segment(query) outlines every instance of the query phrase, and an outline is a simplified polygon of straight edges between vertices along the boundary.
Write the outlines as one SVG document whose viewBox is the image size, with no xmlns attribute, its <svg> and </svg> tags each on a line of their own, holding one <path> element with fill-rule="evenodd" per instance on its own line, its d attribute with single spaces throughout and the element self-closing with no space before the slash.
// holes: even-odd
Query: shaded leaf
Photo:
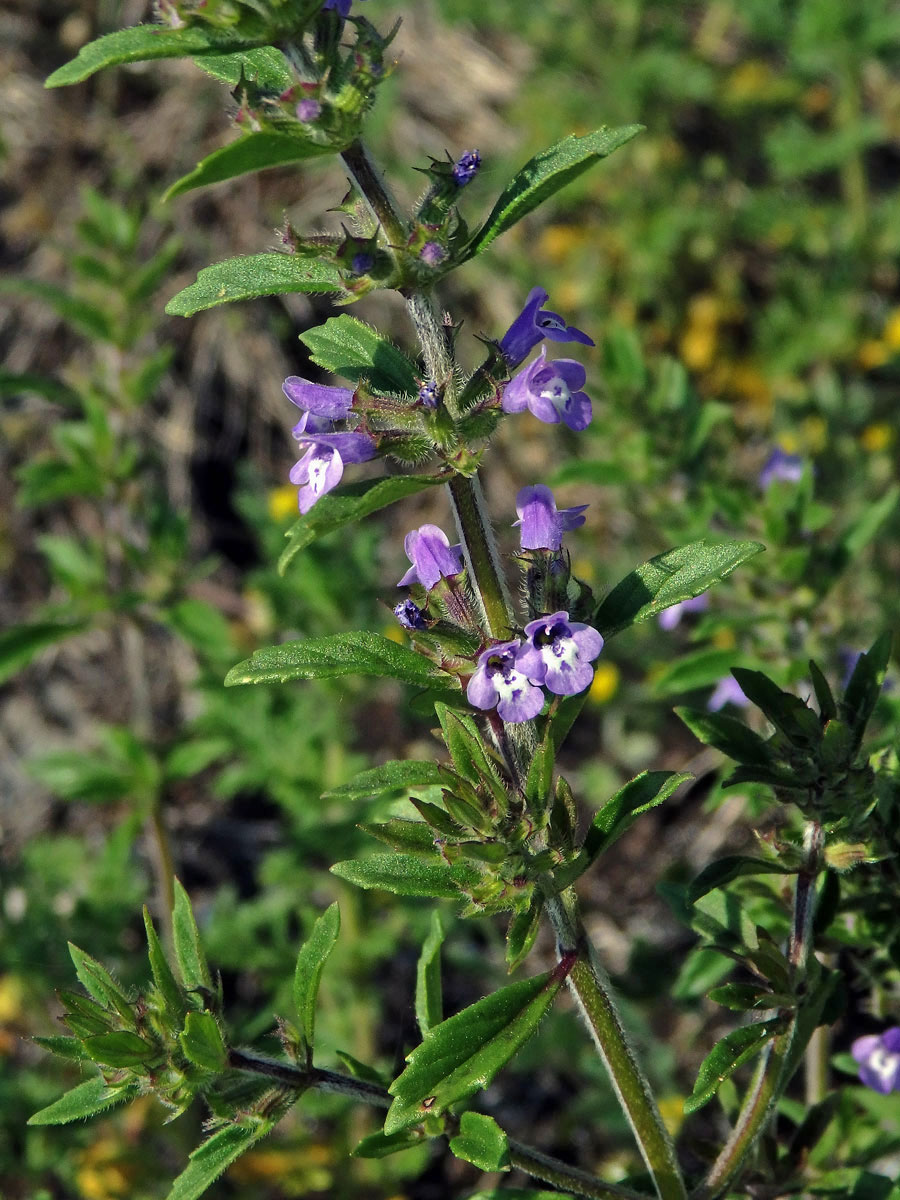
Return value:
<svg viewBox="0 0 900 1200">
<path fill-rule="evenodd" d="M 202 55 L 195 59 L 196 65 L 209 75 L 235 88 L 242 78 L 257 84 L 260 89 L 280 94 L 294 83 L 295 79 L 285 55 L 273 46 L 266 46 L 256 49 L 221 55 Z"/>
<path fill-rule="evenodd" d="M 386 822 L 364 824 L 359 827 L 378 840 L 398 851 L 433 856 L 435 852 L 435 840 L 433 831 L 429 825 L 424 822 L 393 818 Z"/>
<path fill-rule="evenodd" d="M 85 623 L 60 622 L 48 621 L 18 626 L 0 633 L 0 683 L 4 682 L 26 666 L 44 649 L 72 635 L 83 631 L 86 627 Z"/>
<path fill-rule="evenodd" d="M 408 1066 L 388 1089 L 395 1098 L 385 1120 L 385 1132 L 391 1134 L 418 1122 L 428 1114 L 441 1114 L 452 1104 L 485 1087 L 532 1034 L 552 1002 L 564 979 L 558 970 L 512 984 L 482 999 L 431 1029 L 420 1044 L 407 1058 Z"/>
<path fill-rule="evenodd" d="M 719 1041 L 701 1065 L 692 1095 L 684 1102 L 684 1111 L 688 1115 L 696 1111 L 712 1099 L 725 1079 L 729 1078 L 738 1068 L 761 1050 L 763 1046 L 785 1026 L 782 1018 L 775 1018 L 738 1028 Z"/>
<path fill-rule="evenodd" d="M 225 679 L 225 686 L 232 686 L 250 683 L 285 682 L 296 679 L 331 678 L 352 674 L 392 678 L 409 683 L 423 685 L 438 679 L 445 681 L 448 687 L 455 683 L 454 677 L 443 671 L 420 655 L 380 635 L 365 631 L 361 631 L 294 641 L 256 651 L 251 659 L 232 667 Z"/>
<path fill-rule="evenodd" d="M 193 1151 L 188 1167 L 176 1178 L 166 1200 L 196 1200 L 231 1164 L 271 1130 L 277 1121 L 273 1118 L 257 1118 L 251 1123 L 232 1124 L 220 1129 Z"/>
<path fill-rule="evenodd" d="M 220 1029 L 213 1014 L 208 1011 L 192 1011 L 187 1014 L 184 1028 L 179 1037 L 179 1042 L 186 1057 L 194 1064 L 209 1071 L 219 1072 L 225 1067 L 227 1053 Z"/>
<path fill-rule="evenodd" d="M 143 907 L 143 915 L 148 945 L 148 954 L 151 971 L 154 981 L 167 1010 L 172 1017 L 179 1019 L 183 1016 L 186 1008 L 186 999 L 173 974 L 147 908 Z"/>
<path fill-rule="evenodd" d="M 765 549 L 761 543 L 750 541 L 710 542 L 706 539 L 657 555 L 633 571 L 612 590 L 600 604 L 591 623 L 607 638 L 637 622 L 645 620 L 676 603 L 692 598 L 726 577 L 738 566 Z"/>
<path fill-rule="evenodd" d="M 891 652 L 892 638 L 890 633 L 884 633 L 878 638 L 869 651 L 860 655 L 838 707 L 841 720 L 847 724 L 852 731 L 856 744 L 860 740 L 880 694 Z"/>
<path fill-rule="evenodd" d="M 55 285 L 38 280 L 14 278 L 0 279 L 0 294 L 18 294 L 39 300 L 49 306 L 58 316 L 84 335 L 102 341 L 113 340 L 113 327 L 108 315 L 95 305 L 74 295 Z"/>
<path fill-rule="evenodd" d="M 484 1171 L 509 1171 L 510 1163 L 509 1147 L 507 1136 L 492 1117 L 471 1111 L 466 1111 L 461 1117 L 459 1134 L 450 1139 L 449 1145 L 452 1152 L 456 1157 L 473 1164 Z"/>
<path fill-rule="evenodd" d="M 365 379 L 378 391 L 416 395 L 420 385 L 416 366 L 396 347 L 363 322 L 347 314 L 342 314 L 328 319 L 324 324 L 302 333 L 299 339 L 310 349 L 312 361 L 331 373 L 353 381 Z"/>
<path fill-rule="evenodd" d="M 439 1024 L 443 1018 L 443 1010 L 440 949 L 445 937 L 445 932 L 438 909 L 433 909 L 431 915 L 431 925 L 418 960 L 415 996 L 415 1012 L 420 1031 L 424 1038 L 431 1028 Z"/>
<path fill-rule="evenodd" d="M 382 889 L 398 895 L 432 897 L 457 898 L 461 890 L 475 885 L 481 878 L 480 871 L 464 863 L 448 864 L 440 860 L 430 862 L 415 855 L 403 854 L 377 854 L 364 859 L 342 861 L 329 868 L 337 876 L 366 889 Z"/>
<path fill-rule="evenodd" d="M 438 765 L 435 761 L 395 760 L 362 772 L 346 783 L 325 793 L 323 799 L 338 799 L 352 801 L 363 799 L 374 799 L 390 793 L 403 794 L 411 788 L 439 785 L 441 781 Z"/>
<path fill-rule="evenodd" d="M 521 964 L 533 946 L 540 928 L 540 920 L 543 908 L 540 896 L 536 892 L 528 907 L 514 915 L 509 924 L 506 943 L 506 959 L 509 973 L 515 971 Z"/>
<path fill-rule="evenodd" d="M 719 888 L 741 876 L 769 874 L 796 874 L 796 868 L 785 865 L 773 859 L 760 859 L 748 856 L 735 855 L 725 857 L 707 865 L 692 882 L 687 893 L 687 899 L 691 904 L 714 889 Z"/>
<path fill-rule="evenodd" d="M 821 724 L 819 718 L 800 698 L 782 690 L 762 672 L 738 667 L 733 667 L 732 674 L 749 700 L 760 709 L 772 724 L 778 729 L 797 747 L 806 748 L 817 743 L 821 735 Z"/>
<path fill-rule="evenodd" d="M 537 154 L 519 170 L 503 191 L 484 223 L 465 248 L 465 260 L 481 253 L 499 236 L 590 167 L 630 140 L 645 127 L 635 124 L 614 129 L 605 127 L 584 136 L 570 136 Z"/>
<path fill-rule="evenodd" d="M 167 303 L 165 310 L 167 314 L 187 317 L 220 304 L 257 298 L 263 296 L 293 293 L 325 293 L 341 291 L 341 282 L 337 271 L 331 264 L 281 253 L 265 253 L 229 259 L 202 269 L 195 283 L 182 290 Z"/>
<path fill-rule="evenodd" d="M 776 767 L 774 756 L 766 741 L 738 719 L 725 715 L 681 706 L 676 708 L 675 712 L 700 741 L 715 748 L 732 759 L 746 765 L 761 766 L 771 769 Z M 786 775 L 786 782 L 790 783 L 792 778 Z"/>
<path fill-rule="evenodd" d="M 429 475 L 398 475 L 372 480 L 359 481 L 342 487 L 339 492 L 327 494 L 318 501 L 308 513 L 300 517 L 287 533 L 288 545 L 279 559 L 279 571 L 283 573 L 297 553 L 319 537 L 346 524 L 355 522 L 400 500 L 443 482 L 440 478 Z"/>
<path fill-rule="evenodd" d="M 682 774 L 666 771 L 645 771 L 627 783 L 608 800 L 594 817 L 585 839 L 584 850 L 591 862 L 621 836 L 639 814 L 659 805 L 675 792 L 679 786 L 693 777 L 688 774 Z"/>
<path fill-rule="evenodd" d="M 118 1030 L 84 1038 L 84 1046 L 87 1053 L 93 1061 L 106 1066 L 119 1068 L 136 1066 L 147 1063 L 156 1056 L 154 1047 L 136 1034 L 126 1030 Z"/>
<path fill-rule="evenodd" d="M 312 142 L 302 137 L 278 132 L 263 131 L 246 134 L 203 159 L 195 169 L 171 185 L 162 198 L 169 201 L 189 191 L 221 182 L 249 173 L 335 153 L 333 148 Z"/>
<path fill-rule="evenodd" d="M 338 903 L 334 902 L 316 921 L 310 934 L 298 953 L 293 982 L 293 998 L 300 1033 L 311 1057 L 314 1044 L 315 1020 L 318 991 L 324 966 L 336 943 L 340 928 L 340 913 Z"/>
<path fill-rule="evenodd" d="M 412 1148 L 421 1145 L 427 1136 L 421 1131 L 414 1129 L 405 1129 L 389 1135 L 380 1130 L 363 1138 L 351 1152 L 353 1157 L 373 1159 L 383 1158 L 400 1151 Z"/>
</svg>

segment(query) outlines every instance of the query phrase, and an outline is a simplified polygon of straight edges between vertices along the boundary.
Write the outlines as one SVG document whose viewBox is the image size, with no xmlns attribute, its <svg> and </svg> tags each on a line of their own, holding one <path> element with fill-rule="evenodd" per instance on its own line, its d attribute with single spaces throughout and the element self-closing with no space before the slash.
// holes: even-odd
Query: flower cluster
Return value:
<svg viewBox="0 0 900 1200">
<path fill-rule="evenodd" d="M 467 698 L 474 707 L 485 710 L 495 708 L 502 720 L 514 723 L 532 719 L 541 711 L 544 701 L 543 687 L 556 696 L 573 695 L 589 687 L 593 678 L 592 662 L 600 655 L 604 642 L 598 631 L 585 623 L 570 620 L 568 612 L 562 610 L 542 617 L 526 625 L 524 642 L 517 639 L 493 645 L 481 653 L 467 688 Z"/>
</svg>

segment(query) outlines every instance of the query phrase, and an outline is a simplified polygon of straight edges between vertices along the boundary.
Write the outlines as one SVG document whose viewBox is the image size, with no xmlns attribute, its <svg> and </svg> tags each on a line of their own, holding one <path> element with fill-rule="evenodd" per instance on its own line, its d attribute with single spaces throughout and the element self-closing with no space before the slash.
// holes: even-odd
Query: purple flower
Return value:
<svg viewBox="0 0 900 1200">
<path fill-rule="evenodd" d="M 283 392 L 291 402 L 314 417 L 325 418 L 329 421 L 338 420 L 348 417 L 353 400 L 354 392 L 348 389 L 317 384 L 292 375 L 283 382 Z M 312 425 L 303 427 L 311 433 L 316 431 L 315 421 Z"/>
<path fill-rule="evenodd" d="M 682 617 L 685 613 L 705 611 L 708 607 L 709 599 L 708 591 L 699 595 L 672 605 L 659 614 L 658 621 L 661 628 L 667 631 L 674 629 L 680 622 Z"/>
<path fill-rule="evenodd" d="M 341 19 L 346 19 L 349 14 L 353 0 L 326 0 L 321 11 L 325 11 L 330 9 L 336 11 L 338 15 Z"/>
<path fill-rule="evenodd" d="M 565 423 L 571 430 L 580 431 L 587 427 L 592 417 L 592 405 L 587 395 L 582 390 L 586 376 L 584 367 L 578 361 L 566 359 L 546 361 L 546 352 L 542 348 L 541 355 L 515 376 L 505 388 L 502 400 L 502 408 L 506 413 L 519 412 L 527 408 L 540 420 L 546 423 Z"/>
<path fill-rule="evenodd" d="M 804 468 L 804 460 L 799 456 L 787 453 L 780 447 L 776 445 L 760 472 L 758 478 L 759 487 L 764 491 L 775 481 L 796 483 L 801 480 Z"/>
<path fill-rule="evenodd" d="M 436 380 L 431 380 L 424 383 L 420 389 L 418 395 L 418 399 L 425 407 L 433 409 L 437 407 L 438 399 L 438 392 Z"/>
<path fill-rule="evenodd" d="M 502 720 L 513 723 L 521 722 L 534 718 L 541 711 L 544 701 L 543 691 L 533 684 L 520 668 L 518 660 L 523 648 L 517 639 L 490 647 L 479 656 L 476 669 L 467 686 L 467 700 L 476 708 L 487 710 L 495 707 Z"/>
<path fill-rule="evenodd" d="M 352 432 L 322 433 L 316 430 L 307 431 L 306 427 L 310 418 L 308 412 L 295 428 L 294 435 L 300 444 L 308 447 L 302 458 L 295 464 L 290 473 L 290 482 L 300 487 L 298 498 L 300 511 L 305 514 L 320 498 L 335 487 L 340 482 L 345 464 L 366 462 L 376 456 L 375 442 L 369 435 Z"/>
<path fill-rule="evenodd" d="M 300 101 L 296 106 L 296 115 L 298 120 L 305 123 L 310 123 L 316 120 L 321 114 L 321 104 L 314 99 L 307 98 Z"/>
<path fill-rule="evenodd" d="M 550 692 L 559 695 L 572 695 L 582 691 L 591 684 L 594 672 L 591 663 L 601 652 L 604 640 L 597 630 L 581 622 L 570 622 L 568 612 L 560 611 L 543 617 L 526 625 L 525 632 L 528 639 L 518 658 L 518 664 L 532 682 L 546 686 Z"/>
<path fill-rule="evenodd" d="M 547 290 L 537 287 L 530 292 L 523 309 L 504 335 L 500 343 L 501 350 L 510 367 L 517 367 L 535 345 L 545 338 L 560 342 L 574 341 L 590 346 L 595 344 L 589 336 L 572 326 L 568 326 L 559 314 L 541 308 L 548 298 Z"/>
<path fill-rule="evenodd" d="M 404 549 L 412 565 L 396 586 L 408 586 L 418 583 L 428 590 L 434 587 L 440 579 L 459 575 L 463 569 L 461 545 L 451 546 L 447 537 L 438 526 L 426 524 L 407 534 L 404 543 Z"/>
<path fill-rule="evenodd" d="M 583 513 L 588 506 L 584 505 L 558 510 L 551 489 L 541 484 L 521 489 L 516 497 L 516 509 L 520 519 L 513 524 L 520 527 L 520 540 L 522 549 L 544 549 L 556 551 L 561 549 L 563 532 L 582 526 L 585 521 Z"/>
<path fill-rule="evenodd" d="M 424 244 L 419 254 L 420 259 L 429 266 L 436 267 L 443 261 L 446 256 L 444 249 L 438 242 L 430 241 Z"/>
<path fill-rule="evenodd" d="M 883 1094 L 900 1090 L 900 1027 L 895 1026 L 885 1030 L 881 1035 L 867 1035 L 853 1041 L 851 1048 L 852 1056 L 859 1065 L 860 1080 L 867 1086 Z"/>
<path fill-rule="evenodd" d="M 394 607 L 393 612 L 401 626 L 409 630 L 421 630 L 427 628 L 426 623 L 418 606 L 410 599 L 406 599 Z"/>
<path fill-rule="evenodd" d="M 728 703 L 743 707 L 750 703 L 736 679 L 729 675 L 721 678 L 709 698 L 706 706 L 709 711 L 718 712 Z"/>
<path fill-rule="evenodd" d="M 480 152 L 476 149 L 464 153 L 454 164 L 452 168 L 452 177 L 459 188 L 468 184 L 476 174 L 481 164 Z"/>
</svg>

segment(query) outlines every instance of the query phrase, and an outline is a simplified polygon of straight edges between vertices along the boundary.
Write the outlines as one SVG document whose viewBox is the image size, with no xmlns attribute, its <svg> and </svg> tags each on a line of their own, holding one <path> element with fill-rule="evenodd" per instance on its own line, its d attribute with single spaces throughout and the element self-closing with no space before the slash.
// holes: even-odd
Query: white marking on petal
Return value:
<svg viewBox="0 0 900 1200">
<path fill-rule="evenodd" d="M 553 376 L 541 389 L 539 394 L 541 398 L 549 401 L 560 414 L 567 410 L 571 404 L 572 394 L 568 386 L 560 376 Z"/>
</svg>

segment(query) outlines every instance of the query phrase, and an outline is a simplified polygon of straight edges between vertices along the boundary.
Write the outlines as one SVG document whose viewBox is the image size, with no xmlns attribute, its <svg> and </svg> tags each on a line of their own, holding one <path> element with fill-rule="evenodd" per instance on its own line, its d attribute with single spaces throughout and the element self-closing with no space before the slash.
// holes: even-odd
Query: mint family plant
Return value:
<svg viewBox="0 0 900 1200">
<path fill-rule="evenodd" d="M 605 642 L 639 622 L 693 602 L 764 548 L 754 541 L 703 540 L 663 552 L 630 573 L 600 600 L 573 573 L 563 535 L 587 521 L 583 505 L 560 509 L 544 482 L 523 485 L 516 496 L 520 592 L 514 599 L 480 482 L 494 431 L 523 412 L 578 435 L 593 419 L 584 367 L 576 359 L 548 356 L 547 342 L 593 346 L 592 337 L 549 308 L 548 292 L 535 285 L 509 329 L 486 331 L 482 364 L 466 375 L 457 363 L 458 324 L 436 303 L 435 286 L 584 171 L 635 137 L 637 125 L 568 137 L 525 163 L 474 230 L 460 212 L 464 191 L 482 163 L 476 149 L 431 160 L 424 195 L 409 214 L 400 210 L 361 139 L 363 121 L 390 69 L 391 40 L 344 0 L 159 0 L 159 22 L 100 37 L 50 78 L 50 85 L 77 83 L 107 65 L 186 56 L 234 90 L 240 136 L 170 188 L 169 197 L 253 171 L 338 154 L 353 185 L 340 206 L 352 222 L 340 235 L 306 235 L 286 226 L 283 251 L 216 263 L 169 303 L 168 312 L 184 316 L 225 302 L 292 292 L 332 294 L 344 306 L 379 288 L 404 298 L 418 345 L 412 357 L 346 312 L 301 335 L 315 364 L 347 384 L 334 387 L 291 375 L 282 390 L 302 414 L 292 430 L 302 454 L 290 473 L 301 511 L 281 560 L 285 570 L 314 539 L 419 493 L 444 488 L 458 540 L 430 522 L 408 532 L 396 617 L 408 645 L 366 630 L 294 641 L 259 651 L 225 678 L 228 686 L 362 674 L 414 685 L 437 717 L 448 761 L 392 761 L 365 772 L 333 795 L 377 800 L 403 793 L 412 807 L 366 829 L 388 850 L 334 865 L 334 874 L 354 884 L 403 896 L 459 899 L 468 919 L 507 914 L 506 957 L 511 973 L 525 964 L 544 919 L 556 935 L 556 963 L 443 1018 L 440 981 L 441 922 L 436 918 L 419 962 L 415 1006 L 422 1039 L 392 1082 L 344 1054 L 344 1073 L 315 1063 L 316 1000 L 324 966 L 341 930 L 337 904 L 320 916 L 297 958 L 291 1017 L 279 1022 L 282 1058 L 234 1044 L 185 889 L 173 884 L 171 962 L 148 914 L 146 924 L 152 984 L 133 995 L 83 950 L 72 951 L 83 993 L 64 994 L 70 1036 L 42 1039 L 48 1048 L 100 1071 L 31 1120 L 38 1125 L 72 1121 L 152 1091 L 177 1117 L 199 1096 L 209 1109 L 211 1132 L 172 1187 L 171 1200 L 192 1200 L 263 1136 L 310 1087 L 387 1109 L 383 1130 L 364 1139 L 355 1153 L 376 1158 L 443 1136 L 454 1154 L 487 1172 L 518 1170 L 576 1194 L 599 1197 L 780 1196 L 818 1190 L 885 1196 L 893 1181 L 868 1170 L 885 1152 L 877 1137 L 860 1146 L 845 1130 L 852 1113 L 821 1081 L 830 1057 L 826 1031 L 841 1015 L 843 978 L 856 962 L 889 971 L 898 948 L 877 865 L 894 854 L 898 786 L 897 753 L 885 748 L 874 761 L 864 739 L 888 665 L 891 639 L 884 635 L 857 663 L 839 698 L 815 663 L 809 664 L 815 708 L 758 672 L 736 668 L 732 678 L 773 727 L 767 736 L 723 713 L 683 709 L 682 718 L 700 739 L 738 762 L 731 781 L 763 785 L 790 814 L 757 855 L 720 858 L 670 898 L 721 964 L 711 998 L 748 1018 L 718 1042 L 702 1063 L 685 1111 L 693 1114 L 720 1093 L 732 1119 L 718 1150 L 678 1154 L 619 1013 L 604 966 L 582 923 L 574 886 L 641 814 L 670 798 L 690 776 L 672 771 L 645 770 L 604 803 L 581 835 L 574 796 L 555 759 L 583 704 Z M 570 991 L 609 1076 L 643 1160 L 643 1169 L 613 1184 L 519 1142 L 468 1104 L 531 1037 L 564 986 Z M 855 1042 L 864 1082 L 886 1093 L 897 1083 L 895 1029 Z M 804 1059 L 821 1084 L 809 1089 L 810 1111 L 791 1110 L 787 1089 Z M 742 1099 L 728 1099 L 731 1076 L 754 1057 L 757 1069 Z M 397 465 L 363 481 L 345 482 L 345 469 L 379 460 Z M 847 912 L 865 911 L 865 939 L 840 943 Z M 773 1118 L 778 1109 L 794 1122 L 793 1136 L 777 1138 Z M 830 1122 L 837 1132 L 814 1159 Z M 735 962 L 739 978 L 720 983 Z M 841 947 L 851 967 L 835 965 Z"/>
</svg>

